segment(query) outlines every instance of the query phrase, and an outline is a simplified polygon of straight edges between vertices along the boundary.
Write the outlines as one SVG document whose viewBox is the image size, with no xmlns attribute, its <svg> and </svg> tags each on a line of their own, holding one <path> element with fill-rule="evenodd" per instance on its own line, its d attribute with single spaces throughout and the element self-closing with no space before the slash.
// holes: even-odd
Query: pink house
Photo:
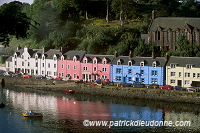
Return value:
<svg viewBox="0 0 200 133">
<path fill-rule="evenodd" d="M 85 54 L 85 55 L 81 63 L 81 72 L 82 76 L 81 78 L 85 81 L 93 81 L 99 79 L 105 80 L 106 79 L 110 79 L 110 68 L 111 64 L 110 64 L 114 57 L 113 55 L 99 55 Z"/>
<path fill-rule="evenodd" d="M 83 51 L 69 51 L 61 55 L 59 60 L 58 61 L 58 76 L 63 78 L 67 78 L 73 80 L 77 80 L 81 79 L 81 63 L 83 56 L 84 58 L 85 52 Z"/>
</svg>

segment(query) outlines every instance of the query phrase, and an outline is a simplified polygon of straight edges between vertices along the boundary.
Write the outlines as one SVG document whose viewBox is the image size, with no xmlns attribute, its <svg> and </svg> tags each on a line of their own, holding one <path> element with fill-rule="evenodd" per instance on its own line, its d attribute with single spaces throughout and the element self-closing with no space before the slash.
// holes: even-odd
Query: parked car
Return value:
<svg viewBox="0 0 200 133">
<path fill-rule="evenodd" d="M 62 77 L 58 77 L 54 78 L 54 80 L 57 80 L 62 81 Z"/>
<path fill-rule="evenodd" d="M 144 88 L 146 86 L 140 82 L 136 82 L 134 83 L 133 83 L 132 87 L 137 88 Z"/>
<path fill-rule="evenodd" d="M 154 89 L 159 88 L 159 85 L 157 84 L 151 84 L 146 87 L 148 88 L 153 88 Z"/>
<path fill-rule="evenodd" d="M 174 88 L 173 86 L 174 90 L 183 90 L 186 89 L 180 86 L 174 86 Z"/>
<path fill-rule="evenodd" d="M 13 77 L 21 77 L 23 75 L 20 73 L 14 73 L 10 75 Z"/>
<path fill-rule="evenodd" d="M 46 78 L 42 75 L 39 75 L 35 76 L 35 79 L 42 79 Z"/>
<path fill-rule="evenodd" d="M 29 78 L 33 76 L 30 75 L 23 75 L 23 78 Z"/>
<path fill-rule="evenodd" d="M 46 76 L 47 81 L 48 80 L 52 80 L 53 78 L 50 76 Z"/>
<path fill-rule="evenodd" d="M 174 86 L 169 85 L 168 85 L 161 86 L 161 89 L 171 89 L 172 91 L 173 87 Z"/>
<path fill-rule="evenodd" d="M 82 80 L 79 80 L 74 82 L 77 84 L 81 84 L 86 83 Z"/>
<path fill-rule="evenodd" d="M 192 87 L 192 86 L 185 89 L 188 91 L 190 91 L 197 92 L 197 88 L 196 87 Z"/>
</svg>

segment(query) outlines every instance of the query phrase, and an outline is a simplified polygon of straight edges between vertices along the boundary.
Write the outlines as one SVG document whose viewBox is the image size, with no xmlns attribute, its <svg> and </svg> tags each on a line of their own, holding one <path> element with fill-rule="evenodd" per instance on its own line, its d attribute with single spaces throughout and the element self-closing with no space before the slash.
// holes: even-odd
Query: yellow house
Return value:
<svg viewBox="0 0 200 133">
<path fill-rule="evenodd" d="M 199 87 L 200 87 L 200 57 L 183 57 L 171 56 L 166 66 L 166 84 L 169 85 L 175 86 L 188 87 L 192 86 Z"/>
</svg>

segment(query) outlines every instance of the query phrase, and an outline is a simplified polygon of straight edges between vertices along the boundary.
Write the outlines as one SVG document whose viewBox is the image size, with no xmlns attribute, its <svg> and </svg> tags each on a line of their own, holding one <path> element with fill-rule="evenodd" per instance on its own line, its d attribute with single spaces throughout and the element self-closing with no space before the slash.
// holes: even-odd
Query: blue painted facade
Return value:
<svg viewBox="0 0 200 133">
<path fill-rule="evenodd" d="M 113 60 L 113 61 L 111 65 L 111 81 L 117 83 L 129 83 L 140 82 L 144 84 L 153 84 L 164 85 L 165 81 L 165 65 L 166 61 L 164 57 L 158 57 L 154 59 L 155 58 L 149 57 L 138 57 L 130 58 L 127 56 L 120 56 Z"/>
</svg>

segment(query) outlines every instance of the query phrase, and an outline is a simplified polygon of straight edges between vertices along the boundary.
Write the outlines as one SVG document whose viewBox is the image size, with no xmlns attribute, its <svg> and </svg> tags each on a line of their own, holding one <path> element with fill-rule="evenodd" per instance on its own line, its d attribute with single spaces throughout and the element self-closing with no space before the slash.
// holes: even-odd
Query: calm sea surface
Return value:
<svg viewBox="0 0 200 133">
<path fill-rule="evenodd" d="M 59 96 L 54 94 L 50 94 L 31 92 L 22 92 L 13 90 L 5 89 L 1 89 L 0 94 L 0 102 L 3 101 L 6 105 L 5 109 L 0 108 L 0 133 L 55 133 L 78 132 L 145 132 L 156 132 L 160 133 L 167 132 L 177 132 L 175 133 L 184 132 L 200 132 L 200 116 L 198 112 L 198 105 L 179 104 L 159 103 L 155 101 L 133 100 L 126 100 L 117 98 L 103 97 L 97 97 L 89 95 L 66 95 L 64 94 Z M 121 121 L 149 121 L 169 121 L 173 122 L 180 121 L 189 121 L 191 122 L 190 126 L 129 126 L 119 125 L 119 123 L 115 123 L 115 126 L 107 127 L 109 126 L 83 126 L 84 120 L 95 121 L 114 121 L 112 122 Z M 36 112 L 43 113 L 43 118 L 26 118 L 22 116 L 22 112 L 23 113 L 30 110 Z"/>
</svg>

